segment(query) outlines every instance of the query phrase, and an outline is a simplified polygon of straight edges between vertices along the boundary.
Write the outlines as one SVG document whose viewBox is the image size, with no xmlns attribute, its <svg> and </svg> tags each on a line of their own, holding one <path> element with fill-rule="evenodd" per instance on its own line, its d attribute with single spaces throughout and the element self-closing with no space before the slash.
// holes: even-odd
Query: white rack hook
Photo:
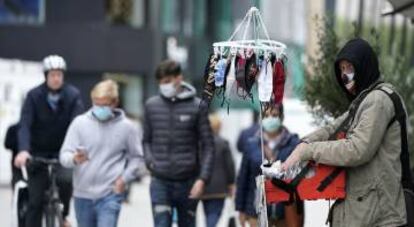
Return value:
<svg viewBox="0 0 414 227">
<path fill-rule="evenodd" d="M 240 49 L 253 49 L 254 51 L 265 52 L 270 52 L 275 54 L 277 58 L 281 58 L 285 54 L 286 45 L 280 42 L 275 41 L 270 39 L 269 35 L 262 18 L 260 12 L 256 7 L 251 7 L 241 22 L 231 36 L 228 41 L 220 42 L 213 43 L 213 47 L 215 48 L 225 48 L 232 54 Z M 247 34 L 250 30 L 250 23 L 253 23 L 253 34 L 252 39 L 247 39 Z M 239 32 L 242 32 L 242 40 L 232 40 Z M 265 36 L 261 38 L 259 36 L 262 34 Z"/>
</svg>

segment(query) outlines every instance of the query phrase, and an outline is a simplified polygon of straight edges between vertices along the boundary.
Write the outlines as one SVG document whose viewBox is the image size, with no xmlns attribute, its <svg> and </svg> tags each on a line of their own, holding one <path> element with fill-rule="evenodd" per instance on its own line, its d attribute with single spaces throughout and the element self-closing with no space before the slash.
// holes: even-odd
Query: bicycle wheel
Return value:
<svg viewBox="0 0 414 227">
<path fill-rule="evenodd" d="M 63 219 L 63 214 L 62 216 L 63 209 L 62 207 L 63 205 L 59 203 L 55 203 L 55 223 L 59 225 L 56 226 L 63 227 L 64 222 Z"/>
<path fill-rule="evenodd" d="M 48 204 L 45 209 L 44 219 L 45 223 L 45 226 L 48 227 L 56 227 L 55 224 L 54 215 L 55 217 L 54 213 L 53 208 L 51 204 Z"/>
<path fill-rule="evenodd" d="M 52 203 L 54 204 L 49 204 L 46 209 L 45 216 L 46 227 L 61 227 L 63 226 L 63 222 L 62 209 L 60 204 L 58 203 Z"/>
</svg>

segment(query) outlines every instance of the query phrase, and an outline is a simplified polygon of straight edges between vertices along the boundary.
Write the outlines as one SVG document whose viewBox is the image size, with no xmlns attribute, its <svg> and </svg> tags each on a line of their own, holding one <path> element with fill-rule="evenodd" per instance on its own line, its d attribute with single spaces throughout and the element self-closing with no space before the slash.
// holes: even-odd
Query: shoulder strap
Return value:
<svg viewBox="0 0 414 227">
<path fill-rule="evenodd" d="M 319 187 L 318 185 L 317 191 L 322 192 L 337 178 L 344 169 L 345 168 L 337 167 L 325 178 L 321 181 Z"/>
<path fill-rule="evenodd" d="M 383 81 L 379 80 L 373 84 L 367 89 L 362 92 L 350 105 L 348 112 L 348 115 L 335 131 L 334 133 L 330 135 L 329 140 L 337 140 L 337 134 L 341 132 L 347 132 L 354 119 L 356 113 L 360 105 L 368 94 L 372 91 L 376 89 L 382 84 L 384 83 Z"/>
<path fill-rule="evenodd" d="M 404 188 L 413 189 L 413 185 L 411 176 L 410 163 L 408 148 L 408 140 L 406 120 L 407 118 L 405 110 L 403 106 L 402 101 L 398 94 L 392 90 L 386 87 L 381 87 L 378 89 L 388 95 L 392 101 L 394 106 L 395 111 L 395 115 L 388 125 L 388 129 L 395 120 L 399 122 L 401 133 L 401 150 L 400 159 L 402 167 L 402 184 Z"/>
</svg>

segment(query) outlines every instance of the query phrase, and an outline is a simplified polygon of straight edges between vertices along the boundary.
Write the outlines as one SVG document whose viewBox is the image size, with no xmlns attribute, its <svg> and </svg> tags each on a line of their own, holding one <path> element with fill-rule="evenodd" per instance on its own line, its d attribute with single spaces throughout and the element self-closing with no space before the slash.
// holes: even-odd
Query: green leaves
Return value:
<svg viewBox="0 0 414 227">
<path fill-rule="evenodd" d="M 310 59 L 310 71 L 307 72 L 306 81 L 304 89 L 304 99 L 309 104 L 311 112 L 314 116 L 317 123 L 320 124 L 325 124 L 331 119 L 337 117 L 345 111 L 349 107 L 349 102 L 345 95 L 337 83 L 334 71 L 334 64 L 339 48 L 339 43 L 337 35 L 333 28 L 332 19 L 327 17 L 325 17 L 320 19 L 316 18 L 318 30 L 317 33 L 318 39 L 318 50 L 315 58 Z"/>
</svg>

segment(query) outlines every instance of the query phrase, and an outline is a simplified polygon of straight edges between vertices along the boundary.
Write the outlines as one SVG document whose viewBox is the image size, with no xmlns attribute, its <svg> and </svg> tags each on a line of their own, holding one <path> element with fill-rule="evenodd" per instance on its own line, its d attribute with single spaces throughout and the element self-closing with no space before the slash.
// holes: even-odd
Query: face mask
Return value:
<svg viewBox="0 0 414 227">
<path fill-rule="evenodd" d="M 57 103 L 59 101 L 60 97 L 60 95 L 58 94 L 48 93 L 48 97 L 47 98 L 49 102 L 53 103 Z"/>
<path fill-rule="evenodd" d="M 159 85 L 159 89 L 161 94 L 165 97 L 167 98 L 171 98 L 175 96 L 176 94 L 176 89 L 173 82 L 167 84 L 163 84 Z"/>
<path fill-rule="evenodd" d="M 113 117 L 113 113 L 112 110 L 109 106 L 93 106 L 92 112 L 95 117 L 99 120 L 102 121 L 106 121 Z"/>
<path fill-rule="evenodd" d="M 275 132 L 279 130 L 281 126 L 281 122 L 280 118 L 276 117 L 267 117 L 262 120 L 263 128 L 266 132 L 272 133 Z"/>
<path fill-rule="evenodd" d="M 346 85 L 352 82 L 353 80 L 354 82 L 354 79 L 355 73 L 343 73 L 341 78 L 342 78 L 343 83 Z"/>
<path fill-rule="evenodd" d="M 354 89 L 355 81 L 354 79 L 355 73 L 344 73 L 342 76 L 342 80 L 345 86 L 348 91 L 352 91 Z"/>
</svg>

